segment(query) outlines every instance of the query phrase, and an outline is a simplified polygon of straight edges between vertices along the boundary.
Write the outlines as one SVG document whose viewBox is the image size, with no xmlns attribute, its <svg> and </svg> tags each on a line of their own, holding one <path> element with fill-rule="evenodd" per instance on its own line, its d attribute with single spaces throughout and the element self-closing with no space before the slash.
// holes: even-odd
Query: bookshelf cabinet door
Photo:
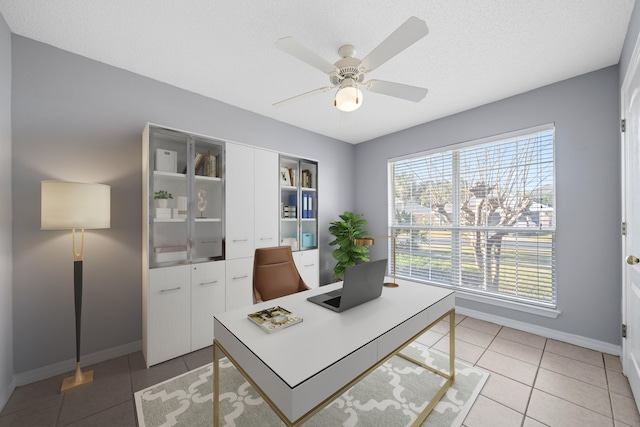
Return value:
<svg viewBox="0 0 640 427">
<path fill-rule="evenodd" d="M 278 207 L 278 154 L 275 152 L 257 149 L 255 151 L 255 199 L 254 215 L 255 231 L 255 248 L 279 246 L 278 233 L 279 210 Z"/>
<path fill-rule="evenodd" d="M 253 302 L 252 291 L 253 257 L 226 261 L 226 309 L 227 311 L 242 307 L 251 306 Z"/>
<path fill-rule="evenodd" d="M 150 366 L 173 358 L 189 352 L 191 348 L 191 337 L 190 330 L 191 324 L 190 271 L 188 265 L 153 269 L 149 272 L 148 323 L 149 333 L 147 339 L 147 365 Z"/>
<path fill-rule="evenodd" d="M 225 261 L 210 262 L 191 265 L 191 352 L 196 350 L 212 345 L 213 341 L 213 315 L 225 312 Z"/>
<path fill-rule="evenodd" d="M 227 143 L 226 150 L 226 260 L 253 256 L 254 246 L 254 148 L 231 143 Z"/>
</svg>

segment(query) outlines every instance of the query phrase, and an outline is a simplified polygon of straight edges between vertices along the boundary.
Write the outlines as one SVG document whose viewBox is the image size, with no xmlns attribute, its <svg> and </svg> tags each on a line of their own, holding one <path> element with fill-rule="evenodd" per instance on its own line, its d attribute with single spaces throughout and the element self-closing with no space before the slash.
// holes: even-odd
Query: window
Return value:
<svg viewBox="0 0 640 427">
<path fill-rule="evenodd" d="M 391 266 L 399 277 L 453 287 L 457 289 L 547 307 L 556 307 L 555 251 L 554 128 L 551 124 L 542 127 L 448 147 L 444 150 L 417 154 L 389 161 L 389 233 L 396 237 L 396 265 Z"/>
</svg>

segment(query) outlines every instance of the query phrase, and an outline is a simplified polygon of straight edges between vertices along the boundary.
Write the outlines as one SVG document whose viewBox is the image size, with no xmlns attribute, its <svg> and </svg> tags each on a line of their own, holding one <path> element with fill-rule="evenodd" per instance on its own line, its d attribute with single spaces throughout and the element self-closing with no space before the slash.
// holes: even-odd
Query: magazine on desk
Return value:
<svg viewBox="0 0 640 427">
<path fill-rule="evenodd" d="M 263 329 L 269 333 L 272 333 L 279 330 L 296 324 L 302 321 L 302 317 L 298 316 L 279 306 L 273 307 L 256 312 L 248 314 L 248 318 Z"/>
</svg>

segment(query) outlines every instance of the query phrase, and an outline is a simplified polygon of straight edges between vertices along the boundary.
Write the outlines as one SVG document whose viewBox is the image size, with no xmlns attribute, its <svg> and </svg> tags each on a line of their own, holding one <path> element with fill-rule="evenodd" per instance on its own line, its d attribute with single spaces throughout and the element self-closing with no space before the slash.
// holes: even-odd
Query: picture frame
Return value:
<svg viewBox="0 0 640 427">
<path fill-rule="evenodd" d="M 281 185 L 287 186 L 291 186 L 292 185 L 291 180 L 290 173 L 289 169 L 285 167 L 281 167 L 280 174 L 280 181 Z"/>
</svg>

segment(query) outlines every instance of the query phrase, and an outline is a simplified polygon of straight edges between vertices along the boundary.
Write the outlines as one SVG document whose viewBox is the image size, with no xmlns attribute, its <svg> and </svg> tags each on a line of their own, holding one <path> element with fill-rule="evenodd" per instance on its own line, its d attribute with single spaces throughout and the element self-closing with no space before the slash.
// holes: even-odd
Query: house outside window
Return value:
<svg viewBox="0 0 640 427">
<path fill-rule="evenodd" d="M 462 291 L 551 308 L 556 307 L 555 246 L 556 223 L 555 218 L 554 128 L 552 124 L 469 142 L 390 160 L 388 164 L 389 200 L 389 233 L 396 237 L 396 265 L 390 266 L 400 278 L 450 287 Z"/>
</svg>

